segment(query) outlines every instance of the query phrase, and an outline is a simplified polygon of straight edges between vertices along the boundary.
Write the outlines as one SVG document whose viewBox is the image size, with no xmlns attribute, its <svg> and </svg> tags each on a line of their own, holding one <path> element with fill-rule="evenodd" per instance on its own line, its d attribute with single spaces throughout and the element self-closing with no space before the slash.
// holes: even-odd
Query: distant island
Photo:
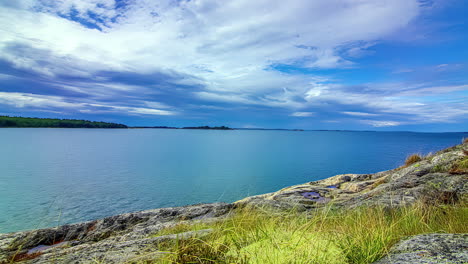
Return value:
<svg viewBox="0 0 468 264">
<path fill-rule="evenodd" d="M 190 126 L 184 127 L 162 126 L 128 126 L 123 124 L 107 122 L 72 119 L 44 118 L 9 116 L 0 116 L 0 128 L 118 128 L 141 129 L 186 129 L 209 130 L 269 130 L 292 131 L 305 131 L 302 129 L 290 129 L 272 128 L 274 129 L 266 128 L 233 128 L 225 126 Z M 329 131 L 327 130 L 314 130 L 317 131 Z"/>
<path fill-rule="evenodd" d="M 234 128 L 230 128 L 225 126 L 213 126 L 215 127 L 207 126 L 188 127 L 180 127 L 162 126 L 135 126 L 131 127 L 128 128 L 132 128 L 137 129 L 143 128 L 162 129 L 192 129 L 211 130 L 235 130 Z"/>
<path fill-rule="evenodd" d="M 215 130 L 233 130 L 235 129 L 224 126 L 218 126 L 214 127 L 206 126 L 200 126 L 196 127 L 184 127 L 181 129 L 198 129 Z"/>
<path fill-rule="evenodd" d="M 184 127 L 154 126 L 136 126 L 130 127 L 126 125 L 117 123 L 102 122 L 94 121 L 71 119 L 61 119 L 45 118 L 23 117 L 0 116 L 0 128 L 7 128 L 5 127 L 14 128 L 82 128 L 132 128 L 137 129 L 142 128 L 165 129 L 190 129 L 213 130 L 235 130 L 226 126 L 206 126 L 188 127 Z"/>
<path fill-rule="evenodd" d="M 162 126 L 133 126 L 128 128 L 137 129 L 180 129 L 176 127 Z"/>
<path fill-rule="evenodd" d="M 24 117 L 20 117 L 0 116 L 0 127 L 8 127 L 31 128 L 129 128 L 125 125 L 116 123 L 100 122 L 84 120 L 66 119 L 35 118 Z"/>
</svg>

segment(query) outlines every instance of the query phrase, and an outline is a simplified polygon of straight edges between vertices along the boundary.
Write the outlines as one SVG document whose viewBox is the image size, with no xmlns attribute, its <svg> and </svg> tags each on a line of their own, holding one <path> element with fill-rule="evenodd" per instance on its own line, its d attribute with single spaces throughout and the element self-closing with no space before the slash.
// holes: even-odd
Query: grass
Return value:
<svg viewBox="0 0 468 264">
<path fill-rule="evenodd" d="M 203 222 L 190 223 L 186 222 L 182 222 L 182 223 L 177 224 L 172 227 L 163 229 L 152 235 L 149 237 L 157 237 L 167 235 L 183 233 L 189 231 L 197 231 L 199 230 L 211 228 L 211 224 Z"/>
<path fill-rule="evenodd" d="M 463 158 L 457 161 L 452 165 L 450 171 L 448 172 L 455 174 L 464 174 L 468 173 L 468 156 L 465 155 Z"/>
<path fill-rule="evenodd" d="M 439 164 L 434 166 L 431 170 L 431 172 L 448 172 L 452 174 L 468 174 L 468 151 L 466 150 L 462 150 L 464 156 L 450 164 L 444 164 L 446 165 Z"/>
<path fill-rule="evenodd" d="M 418 154 L 413 154 L 411 155 L 407 158 L 405 162 L 405 166 L 409 166 L 413 164 L 422 160 L 422 157 Z"/>
<path fill-rule="evenodd" d="M 431 172 L 435 173 L 438 172 L 447 172 L 449 171 L 449 167 L 451 166 L 447 165 L 437 164 L 439 165 L 435 165 L 431 170 Z"/>
<path fill-rule="evenodd" d="M 373 189 L 380 185 L 388 182 L 388 178 L 386 177 L 382 177 L 378 179 L 372 184 L 371 188 Z"/>
<path fill-rule="evenodd" d="M 167 252 L 162 259 L 145 261 L 140 263 L 291 263 L 371 263 L 383 257 L 396 242 L 407 236 L 433 232 L 466 233 L 468 229 L 466 222 L 468 215 L 468 208 L 460 205 L 428 205 L 421 202 L 412 206 L 392 209 L 381 207 L 365 207 L 352 210 L 336 209 L 329 207 L 317 210 L 309 213 L 287 212 L 280 213 L 255 209 L 241 209 L 233 216 L 215 223 L 211 223 L 209 227 L 214 230 L 211 234 L 202 238 L 166 241 L 155 246 L 157 250 Z M 190 230 L 188 226 L 165 230 L 166 234 L 172 231 L 178 232 Z"/>
</svg>

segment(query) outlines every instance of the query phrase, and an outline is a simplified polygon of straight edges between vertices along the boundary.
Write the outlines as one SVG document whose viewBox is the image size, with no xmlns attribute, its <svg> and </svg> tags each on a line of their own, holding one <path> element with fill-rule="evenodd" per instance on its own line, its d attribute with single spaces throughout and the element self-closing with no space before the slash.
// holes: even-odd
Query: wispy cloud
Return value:
<svg viewBox="0 0 468 264">
<path fill-rule="evenodd" d="M 158 115 L 173 115 L 177 112 L 146 107 L 134 107 L 105 104 L 90 102 L 74 102 L 58 96 L 50 96 L 33 94 L 0 92 L 0 104 L 5 104 L 20 108 L 38 108 L 43 110 L 60 109 L 66 109 L 86 113 L 98 111 L 99 112 L 114 112 L 126 114 Z"/>
<path fill-rule="evenodd" d="M 344 112 L 340 112 L 346 115 L 357 116 L 378 116 L 378 114 L 367 113 L 363 112 L 350 112 L 346 111 Z"/>
<path fill-rule="evenodd" d="M 314 115 L 314 113 L 312 112 L 295 112 L 291 114 L 290 115 L 290 116 L 297 117 L 310 117 Z"/>
<path fill-rule="evenodd" d="M 391 121 L 384 121 L 366 120 L 362 120 L 363 123 L 372 125 L 374 127 L 389 127 L 398 126 L 402 124 L 401 122 Z"/>
</svg>

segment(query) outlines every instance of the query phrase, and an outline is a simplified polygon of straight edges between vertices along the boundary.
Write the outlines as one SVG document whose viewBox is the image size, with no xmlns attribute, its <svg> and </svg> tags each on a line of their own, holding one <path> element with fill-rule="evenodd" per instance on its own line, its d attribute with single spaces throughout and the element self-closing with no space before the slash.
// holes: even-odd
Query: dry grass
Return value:
<svg viewBox="0 0 468 264">
<path fill-rule="evenodd" d="M 386 177 L 382 177 L 378 179 L 372 184 L 371 189 L 373 189 L 380 185 L 388 182 L 388 178 Z"/>
<path fill-rule="evenodd" d="M 407 158 L 405 162 L 405 166 L 409 166 L 413 164 L 422 160 L 422 157 L 418 154 L 413 154 L 411 155 Z"/>
</svg>

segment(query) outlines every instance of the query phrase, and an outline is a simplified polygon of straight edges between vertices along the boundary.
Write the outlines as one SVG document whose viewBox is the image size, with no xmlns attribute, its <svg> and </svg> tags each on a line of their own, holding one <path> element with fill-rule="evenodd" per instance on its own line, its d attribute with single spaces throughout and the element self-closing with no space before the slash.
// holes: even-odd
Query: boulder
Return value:
<svg viewBox="0 0 468 264">
<path fill-rule="evenodd" d="M 392 248 L 387 256 L 374 263 L 377 264 L 410 264 L 449 263 L 453 264 L 460 263 L 468 263 L 468 234 L 424 234 L 422 235 L 417 235 L 401 241 Z"/>
</svg>

